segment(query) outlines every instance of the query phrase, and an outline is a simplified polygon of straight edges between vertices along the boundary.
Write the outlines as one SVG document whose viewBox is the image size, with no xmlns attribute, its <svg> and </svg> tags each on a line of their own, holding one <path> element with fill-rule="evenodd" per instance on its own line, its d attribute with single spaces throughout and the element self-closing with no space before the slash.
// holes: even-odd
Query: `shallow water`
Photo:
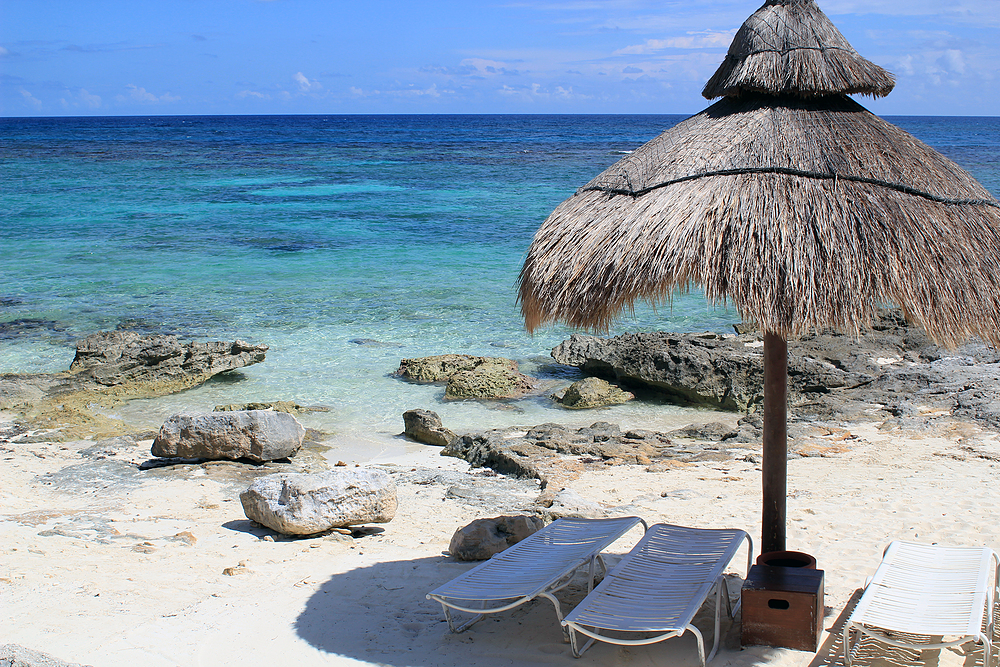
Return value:
<svg viewBox="0 0 1000 667">
<path fill-rule="evenodd" d="M 0 372 L 50 372 L 69 368 L 77 337 L 117 327 L 176 334 L 185 339 L 242 340 L 271 346 L 265 362 L 180 395 L 125 405 L 120 414 L 155 429 L 170 413 L 250 400 L 289 400 L 330 409 L 301 417 L 304 424 L 332 433 L 335 441 L 376 448 L 394 447 L 405 409 L 435 409 L 454 430 L 546 422 L 585 424 L 598 419 L 667 428 L 712 416 L 652 401 L 578 414 L 558 408 L 543 396 L 512 403 L 442 402 L 443 388 L 409 384 L 390 377 L 401 358 L 453 352 L 514 358 L 526 372 L 558 385 L 576 378 L 572 371 L 552 365 L 548 352 L 572 332 L 558 326 L 528 337 L 515 302 L 515 280 L 534 231 L 554 207 L 603 168 L 679 120 L 677 116 L 296 116 L 292 117 L 203 117 L 0 119 L 0 220 L 6 252 L 0 254 Z M 995 195 L 1000 191 L 1000 122 L 991 118 L 892 118 L 897 123 L 972 171 Z M 670 309 L 640 307 L 614 330 L 728 331 L 739 316 L 724 308 L 711 308 L 698 294 L 679 294 Z"/>
</svg>

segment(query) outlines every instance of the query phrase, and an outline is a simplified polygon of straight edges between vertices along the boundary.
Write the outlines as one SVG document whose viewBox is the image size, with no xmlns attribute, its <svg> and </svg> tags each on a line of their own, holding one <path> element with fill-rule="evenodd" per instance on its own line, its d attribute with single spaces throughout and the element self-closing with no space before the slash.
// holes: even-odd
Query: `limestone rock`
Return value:
<svg viewBox="0 0 1000 667">
<path fill-rule="evenodd" d="M 500 516 L 492 518 L 477 519 L 468 525 L 455 531 L 449 546 L 449 552 L 454 558 L 465 561 L 486 560 L 519 542 L 542 528 L 545 524 L 539 517 L 525 515 L 517 516 Z"/>
<path fill-rule="evenodd" d="M 531 391 L 535 385 L 535 379 L 519 373 L 517 361 L 498 357 L 480 357 L 465 355 L 450 354 L 402 360 L 395 376 L 411 381 L 423 383 L 447 383 L 445 399 L 495 399 L 518 398 Z"/>
<path fill-rule="evenodd" d="M 134 383 L 158 383 L 183 381 L 198 384 L 217 374 L 264 361 L 268 345 L 252 345 L 241 341 L 223 342 L 181 343 L 174 335 L 142 335 L 133 331 L 112 331 L 93 334 L 78 342 L 75 358 L 70 367 L 72 373 L 101 385 L 112 386 Z"/>
<path fill-rule="evenodd" d="M 305 435 L 305 428 L 289 413 L 261 410 L 202 413 L 174 415 L 163 424 L 150 450 L 154 456 L 211 459 L 237 459 L 244 458 L 259 462 L 270 461 L 291 457 L 300 449 Z"/>
<path fill-rule="evenodd" d="M 0 667 L 85 667 L 77 663 L 71 663 L 63 661 L 45 653 L 14 644 L 0 645 Z"/>
<path fill-rule="evenodd" d="M 266 401 L 262 402 L 253 402 L 232 404 L 218 405 L 214 406 L 213 411 L 218 412 L 242 411 L 251 410 L 271 410 L 293 414 L 316 411 L 326 411 L 324 410 L 318 410 L 313 407 L 305 407 L 291 401 Z"/>
<path fill-rule="evenodd" d="M 514 370 L 495 366 L 493 367 L 480 367 L 470 370 L 459 372 L 449 377 L 445 393 L 445 399 L 502 399 L 519 398 L 530 392 L 536 384 L 533 379 Z"/>
<path fill-rule="evenodd" d="M 600 378 L 594 377 L 589 377 L 571 384 L 560 396 L 552 396 L 565 407 L 573 409 L 583 409 L 594 408 L 612 405 L 622 404 L 634 398 L 634 394 L 624 391 Z"/>
<path fill-rule="evenodd" d="M 870 328 L 855 336 L 824 331 L 788 341 L 788 385 L 790 414 L 797 417 L 841 420 L 863 416 L 867 419 L 905 414 L 913 408 L 929 405 L 960 411 L 964 407 L 956 397 L 970 381 L 978 387 L 1000 383 L 1000 354 L 975 340 L 950 353 L 934 346 L 920 329 L 908 325 L 898 311 L 883 311 Z M 651 333 L 627 334 L 608 339 L 574 334 L 551 352 L 557 362 L 575 366 L 589 374 L 649 388 L 683 404 L 692 404 L 750 413 L 763 401 L 763 341 L 758 331 L 739 335 Z M 968 411 L 976 421 L 998 422 L 991 408 L 980 401 Z"/>
<path fill-rule="evenodd" d="M 577 518 L 603 518 L 607 516 L 607 511 L 597 503 L 586 499 L 578 493 L 569 489 L 563 489 L 552 496 L 550 505 L 545 511 L 546 518 L 553 520 L 564 517 Z"/>
<path fill-rule="evenodd" d="M 239 496 L 247 518 L 281 533 L 291 535 L 311 535 L 332 529 L 369 523 L 385 523 L 393 520 L 397 507 L 396 488 L 391 476 L 381 470 L 371 469 L 338 469 L 312 474 L 276 474 L 258 478 Z"/>
<path fill-rule="evenodd" d="M 448 354 L 410 359 L 402 359 L 396 372 L 397 376 L 411 381 L 425 383 L 446 382 L 450 377 L 459 372 L 473 370 L 480 367 L 489 368 L 500 368 L 517 372 L 518 366 L 516 362 L 509 359 L 497 357 L 482 357 L 454 354 Z"/>
<path fill-rule="evenodd" d="M 404 425 L 404 434 L 412 440 L 432 445 L 445 446 L 458 435 L 444 427 L 440 418 L 435 412 L 419 409 L 406 411 L 403 415 Z"/>
</svg>

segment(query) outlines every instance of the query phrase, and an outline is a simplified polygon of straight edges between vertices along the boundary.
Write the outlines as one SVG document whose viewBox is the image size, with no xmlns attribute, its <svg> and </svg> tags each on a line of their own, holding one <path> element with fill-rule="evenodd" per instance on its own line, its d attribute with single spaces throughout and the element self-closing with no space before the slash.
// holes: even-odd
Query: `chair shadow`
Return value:
<svg viewBox="0 0 1000 667">
<path fill-rule="evenodd" d="M 542 598 L 508 611 L 488 616 L 458 635 L 450 632 L 439 604 L 425 598 L 426 593 L 476 565 L 443 556 L 377 563 L 332 576 L 315 591 L 296 620 L 294 629 L 300 638 L 322 652 L 391 667 L 481 666 L 547 665 L 569 661 L 580 667 L 623 664 L 639 667 L 668 664 L 672 667 L 699 666 L 696 640 L 691 633 L 653 645 L 628 647 L 599 643 L 578 659 L 574 658 L 550 602 Z M 736 620 L 723 622 L 720 652 L 713 662 L 763 666 L 773 658 L 771 649 L 756 646 L 751 653 L 741 653 L 739 614 Z M 586 595 L 586 574 L 580 573 L 569 586 L 558 594 L 565 614 Z M 695 621 L 705 636 L 706 650 L 711 647 L 713 607 L 711 601 L 702 608 Z M 734 597 L 743 581 L 737 577 L 730 580 L 729 588 Z"/>
<path fill-rule="evenodd" d="M 930 649 L 923 651 L 912 648 L 894 647 L 864 636 L 859 641 L 856 634 L 851 640 L 858 642 L 852 658 L 852 667 L 940 667 L 943 651 L 948 651 L 962 658 L 962 667 L 983 667 L 983 650 L 977 645 L 969 644 L 962 646 L 943 649 Z M 864 589 L 856 589 L 833 625 L 828 630 L 828 636 L 807 667 L 846 667 L 843 637 L 843 628 L 860 600 Z M 931 638 L 912 635 L 904 635 L 908 640 L 918 644 Z"/>
</svg>

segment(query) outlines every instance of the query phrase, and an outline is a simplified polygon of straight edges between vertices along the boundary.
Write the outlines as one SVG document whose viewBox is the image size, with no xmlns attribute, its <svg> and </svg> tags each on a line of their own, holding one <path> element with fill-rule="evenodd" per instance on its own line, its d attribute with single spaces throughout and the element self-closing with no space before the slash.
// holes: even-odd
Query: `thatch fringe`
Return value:
<svg viewBox="0 0 1000 667">
<path fill-rule="evenodd" d="M 763 331 L 791 337 L 830 327 L 852 334 L 873 323 L 878 308 L 895 303 L 936 341 L 951 347 L 972 336 L 1000 345 L 1000 213 L 995 199 L 964 170 L 909 135 L 844 99 L 824 110 L 807 105 L 768 107 L 763 102 L 725 100 L 671 129 L 603 173 L 551 213 L 534 238 L 520 275 L 520 301 L 529 331 L 553 320 L 604 331 L 636 299 L 667 303 L 675 290 L 701 284 L 709 301 L 729 303 Z M 818 179 L 783 173 L 750 172 L 683 180 L 636 196 L 589 189 L 600 186 L 633 190 L 708 169 L 765 167 L 769 165 L 850 175 L 914 185 L 941 198 L 985 200 L 983 204 L 945 204 L 895 189 L 844 178 Z"/>
<path fill-rule="evenodd" d="M 944 203 L 975 203 L 996 204 L 995 198 L 961 167 L 901 129 L 868 112 L 863 106 L 845 97 L 806 100 L 792 97 L 777 98 L 760 95 L 723 99 L 702 112 L 679 123 L 596 176 L 579 191 L 596 189 L 614 193 L 640 195 L 660 187 L 701 176 L 768 172 L 879 185 Z"/>
<path fill-rule="evenodd" d="M 749 92 L 808 97 L 842 94 L 861 94 L 876 97 L 888 95 L 896 83 L 891 73 L 860 56 L 812 0 L 769 0 L 746 21 L 735 36 L 725 60 L 705 86 L 702 94 L 709 99 L 726 96 L 739 96 Z"/>
</svg>

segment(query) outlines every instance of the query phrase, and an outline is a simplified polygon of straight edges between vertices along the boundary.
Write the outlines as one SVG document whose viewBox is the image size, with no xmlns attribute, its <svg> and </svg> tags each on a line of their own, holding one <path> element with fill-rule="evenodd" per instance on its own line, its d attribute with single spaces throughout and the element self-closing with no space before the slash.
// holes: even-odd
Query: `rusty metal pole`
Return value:
<svg viewBox="0 0 1000 667">
<path fill-rule="evenodd" d="M 786 485 L 787 463 L 787 341 L 778 334 L 764 334 L 764 387 L 762 473 L 762 530 L 761 553 L 786 550 Z"/>
</svg>

